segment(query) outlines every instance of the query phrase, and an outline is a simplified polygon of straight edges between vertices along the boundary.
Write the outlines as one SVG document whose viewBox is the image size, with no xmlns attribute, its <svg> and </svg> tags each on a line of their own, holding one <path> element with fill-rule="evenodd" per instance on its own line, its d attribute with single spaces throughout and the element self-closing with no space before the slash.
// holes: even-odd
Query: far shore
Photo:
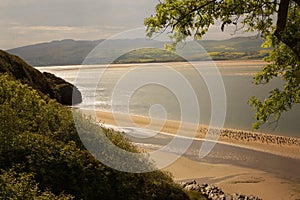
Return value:
<svg viewBox="0 0 300 200">
<path fill-rule="evenodd" d="M 34 67 L 38 69 L 59 67 L 61 68 L 57 70 L 77 70 L 81 68 L 83 66 L 85 66 L 85 69 L 92 69 L 101 67 L 118 68 L 128 68 L 133 67 L 138 64 L 139 65 L 158 65 L 163 64 L 168 65 L 170 64 L 175 65 L 182 66 L 182 63 L 204 62 L 212 62 L 216 64 L 216 66 L 221 67 L 240 67 L 241 65 L 252 66 L 262 67 L 267 64 L 266 62 L 260 59 L 249 59 L 251 60 L 243 59 L 238 59 L 236 60 L 205 60 L 197 61 L 181 62 L 183 61 L 176 62 L 172 61 L 168 62 L 151 62 L 137 63 L 139 62 L 133 63 L 135 62 L 129 63 L 110 63 L 88 64 L 84 64 L 64 65 L 44 66 L 36 66 Z"/>
<path fill-rule="evenodd" d="M 222 129 L 220 137 L 218 138 L 218 142 L 242 147 L 270 153 L 287 157 L 293 158 L 300 159 L 300 138 L 295 138 L 291 137 L 274 135 L 263 133 L 240 130 L 225 128 L 227 129 Z M 196 125 L 188 123 L 182 123 L 178 121 L 171 120 L 167 120 L 164 122 L 161 120 L 150 119 L 149 117 L 136 115 L 132 115 L 130 116 L 118 113 L 113 113 L 106 111 L 102 111 L 98 110 L 95 112 L 96 120 L 103 124 L 107 125 L 111 125 L 125 127 L 133 126 L 152 130 L 159 132 L 170 134 L 177 134 L 178 130 L 182 130 L 182 136 L 195 138 L 200 139 L 209 139 L 206 135 L 208 131 L 208 127 L 204 125 Z M 90 115 L 95 111 L 87 110 L 81 110 L 86 114 Z M 214 129 L 210 129 L 212 136 L 212 140 L 218 136 L 217 133 L 214 136 Z"/>
</svg>

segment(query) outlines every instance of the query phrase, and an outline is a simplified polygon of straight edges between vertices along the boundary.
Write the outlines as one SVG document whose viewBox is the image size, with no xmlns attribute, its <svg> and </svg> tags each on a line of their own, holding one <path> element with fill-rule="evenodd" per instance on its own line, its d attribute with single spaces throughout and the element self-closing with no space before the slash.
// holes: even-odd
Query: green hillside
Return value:
<svg viewBox="0 0 300 200">
<path fill-rule="evenodd" d="M 102 64 L 115 62 L 120 63 L 123 61 L 126 63 L 133 62 L 157 62 L 178 61 L 178 56 L 173 58 L 163 51 L 161 55 L 154 51 L 145 50 L 156 48 L 162 50 L 166 42 L 160 41 L 141 39 L 117 39 L 115 40 L 106 40 L 102 43 L 105 40 L 93 41 L 84 41 L 64 40 L 27 46 L 8 50 L 11 53 L 17 55 L 33 66 L 44 66 L 67 65 L 78 65 L 83 63 L 88 64 Z M 203 47 L 203 51 L 208 52 L 211 57 L 216 60 L 241 59 L 259 59 L 268 55 L 268 49 L 267 51 L 261 48 L 262 40 L 255 37 L 239 37 L 226 40 L 205 40 L 197 42 Z M 193 42 L 187 42 L 184 45 L 184 52 L 182 47 L 178 46 L 178 53 L 186 58 L 190 60 L 207 60 L 208 58 L 199 52 L 199 46 L 192 45 Z M 98 44 L 102 45 L 90 54 L 89 54 Z M 140 49 L 144 46 L 144 50 Z M 129 53 L 131 55 L 124 55 Z M 146 53 L 148 57 L 145 57 Z"/>
<path fill-rule="evenodd" d="M 144 49 L 140 49 L 134 50 L 130 52 L 119 57 L 114 63 L 141 63 L 160 62 L 169 62 L 173 61 L 178 62 L 183 61 L 185 60 L 181 57 L 175 54 L 173 54 L 167 51 L 162 49 L 148 48 L 142 48 Z"/>
<path fill-rule="evenodd" d="M 47 43 L 42 43 L 13 49 L 6 51 L 12 54 L 16 55 L 20 57 L 29 64 L 35 66 L 61 65 L 72 65 L 81 64 L 83 60 L 86 56 L 100 41 L 86 41 L 64 40 L 59 41 L 54 41 Z"/>
<path fill-rule="evenodd" d="M 6 74 L 16 79 L 16 80 L 20 80 L 23 84 L 27 84 L 36 90 L 43 95 L 47 95 L 51 98 L 55 99 L 59 102 L 65 105 L 70 105 L 77 104 L 82 102 L 82 97 L 80 92 L 75 86 L 52 74 L 48 73 L 42 73 L 29 65 L 17 56 L 11 55 L 4 51 L 0 51 L 0 74 Z"/>
<path fill-rule="evenodd" d="M 8 74 L 1 74 L 0 80 L 0 199 L 80 199 L 92 200 L 105 199 L 185 199 L 189 199 L 186 193 L 177 185 L 173 181 L 169 174 L 158 170 L 142 174 L 121 172 L 108 167 L 96 160 L 93 155 L 88 152 L 82 143 L 82 139 L 91 141 L 95 145 L 100 145 L 105 151 L 93 152 L 98 156 L 107 156 L 112 145 L 108 144 L 102 137 L 108 138 L 115 145 L 127 151 L 134 152 L 140 151 L 119 133 L 104 128 L 98 125 L 92 120 L 79 113 L 72 114 L 72 110 L 43 95 L 28 85 L 21 82 Z M 148 169 L 156 169 L 147 157 L 137 156 L 130 166 L 134 168 L 138 164 Z M 122 155 L 109 153 L 109 159 L 118 159 Z M 75 121 L 82 133 L 81 138 L 78 137 Z M 120 166 L 127 165 L 126 160 L 120 159 Z M 3 60 L 0 65 L 6 64 Z"/>
<path fill-rule="evenodd" d="M 261 50 L 262 39 L 261 41 L 261 39 L 254 36 L 250 37 L 237 37 L 225 40 L 203 40 L 199 42 L 208 52 L 216 51 L 219 52 L 251 52 Z"/>
</svg>

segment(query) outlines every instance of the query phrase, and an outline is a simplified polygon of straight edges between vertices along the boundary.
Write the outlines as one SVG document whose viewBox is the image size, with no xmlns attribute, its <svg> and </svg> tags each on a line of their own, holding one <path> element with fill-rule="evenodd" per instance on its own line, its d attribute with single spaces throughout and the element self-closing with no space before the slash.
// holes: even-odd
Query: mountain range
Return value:
<svg viewBox="0 0 300 200">
<path fill-rule="evenodd" d="M 156 62 L 179 61 L 178 56 L 162 50 L 167 42 L 161 41 L 142 39 L 118 39 L 112 40 L 78 41 L 70 39 L 65 39 L 67 40 L 54 41 L 15 48 L 6 51 L 12 54 L 17 55 L 31 65 L 36 66 L 78 65 L 83 63 L 88 64 L 101 64 L 114 62 L 119 63 L 144 62 Z M 261 38 L 253 37 L 238 37 L 225 40 L 207 40 L 197 41 L 197 44 L 200 44 L 201 48 L 199 53 L 199 47 L 194 45 L 195 41 L 189 41 L 178 47 L 177 52 L 186 59 L 193 60 L 205 60 L 207 56 L 203 58 L 203 53 L 207 52 L 214 60 L 243 59 L 258 59 L 268 55 L 269 50 L 262 49 L 261 45 L 263 42 Z M 127 51 L 132 49 L 134 53 Z M 153 49 L 158 49 L 158 51 L 154 51 Z"/>
</svg>

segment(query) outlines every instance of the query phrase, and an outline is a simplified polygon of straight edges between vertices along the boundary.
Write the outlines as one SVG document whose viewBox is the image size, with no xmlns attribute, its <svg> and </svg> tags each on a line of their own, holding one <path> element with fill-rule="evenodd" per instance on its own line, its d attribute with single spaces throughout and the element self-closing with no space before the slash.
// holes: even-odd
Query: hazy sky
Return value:
<svg viewBox="0 0 300 200">
<path fill-rule="evenodd" d="M 7 49 L 41 42 L 45 42 L 54 40 L 67 39 L 95 40 L 107 38 L 121 32 L 135 28 L 143 27 L 144 18 L 154 14 L 155 6 L 159 1 L 157 0 L 0 0 L 0 49 Z M 208 39 L 221 39 L 231 37 L 232 30 L 222 34 L 219 26 L 214 26 L 205 38 Z"/>
</svg>

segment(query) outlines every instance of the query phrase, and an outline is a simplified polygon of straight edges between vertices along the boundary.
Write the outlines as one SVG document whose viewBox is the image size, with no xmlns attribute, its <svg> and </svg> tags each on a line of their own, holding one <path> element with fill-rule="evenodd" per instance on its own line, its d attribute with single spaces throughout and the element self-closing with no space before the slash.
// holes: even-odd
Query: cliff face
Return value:
<svg viewBox="0 0 300 200">
<path fill-rule="evenodd" d="M 29 65 L 23 61 L 23 60 L 16 56 L 9 54 L 4 51 L 0 50 L 0 75 L 5 73 L 16 79 L 21 81 L 22 83 L 27 84 L 33 88 L 46 95 L 49 95 L 50 98 L 55 99 L 60 103 L 66 105 L 72 105 L 77 104 L 82 102 L 82 97 L 80 91 L 73 85 L 60 78 L 59 78 L 52 74 L 48 73 L 42 73 Z"/>
<path fill-rule="evenodd" d="M 58 102 L 59 102 L 65 105 L 72 105 L 77 104 L 82 102 L 82 99 L 80 91 L 73 85 L 58 77 L 50 73 L 44 72 L 43 74 L 49 82 L 52 89 Z"/>
</svg>

